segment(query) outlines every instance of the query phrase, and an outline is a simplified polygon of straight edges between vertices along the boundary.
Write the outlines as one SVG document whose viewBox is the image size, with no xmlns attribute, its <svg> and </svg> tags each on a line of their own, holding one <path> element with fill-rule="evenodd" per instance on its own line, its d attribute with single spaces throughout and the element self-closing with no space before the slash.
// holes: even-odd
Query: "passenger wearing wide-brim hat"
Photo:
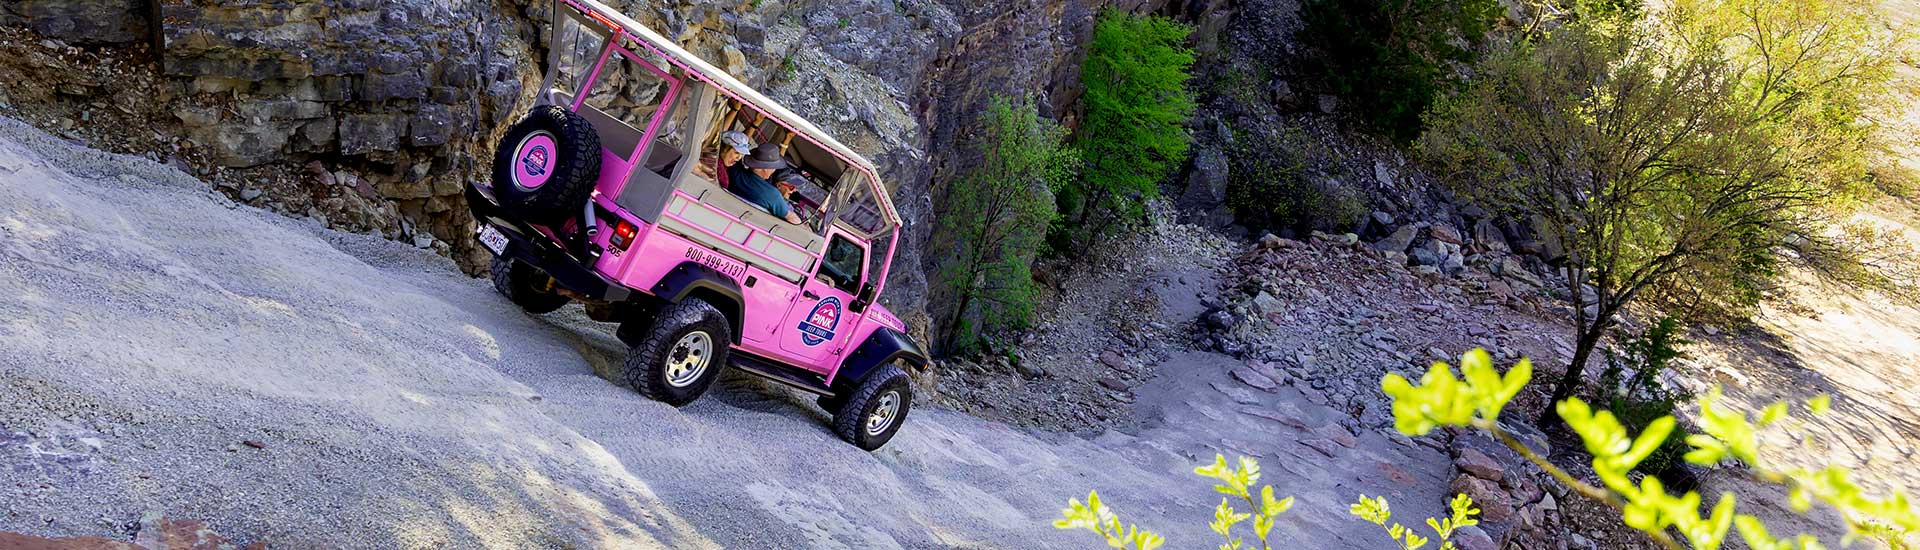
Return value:
<svg viewBox="0 0 1920 550">
<path fill-rule="evenodd" d="M 802 223 L 781 191 L 769 180 L 777 170 L 788 167 L 788 163 L 780 154 L 779 146 L 769 143 L 762 143 L 735 166 L 729 169 L 730 191 L 746 200 L 762 207 L 772 214 L 794 224 Z"/>
</svg>

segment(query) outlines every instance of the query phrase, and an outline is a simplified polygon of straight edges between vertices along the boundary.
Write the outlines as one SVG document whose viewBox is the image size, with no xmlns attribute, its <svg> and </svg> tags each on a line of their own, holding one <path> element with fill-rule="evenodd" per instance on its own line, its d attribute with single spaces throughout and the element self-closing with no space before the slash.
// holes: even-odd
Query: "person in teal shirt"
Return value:
<svg viewBox="0 0 1920 550">
<path fill-rule="evenodd" d="M 773 215 L 793 224 L 801 224 L 802 221 L 785 197 L 792 189 L 784 191 L 770 180 L 775 172 L 789 165 L 780 155 L 778 145 L 764 142 L 754 149 L 752 153 L 733 166 L 728 168 L 728 190 L 748 201 L 763 208 Z"/>
</svg>

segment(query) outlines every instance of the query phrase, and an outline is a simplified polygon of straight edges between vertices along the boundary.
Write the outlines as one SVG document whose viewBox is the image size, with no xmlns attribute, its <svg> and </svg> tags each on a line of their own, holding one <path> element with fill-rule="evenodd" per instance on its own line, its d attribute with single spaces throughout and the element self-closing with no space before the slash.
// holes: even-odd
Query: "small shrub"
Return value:
<svg viewBox="0 0 1920 550">
<path fill-rule="evenodd" d="M 1314 145 L 1298 130 L 1288 130 L 1276 139 L 1264 139 L 1254 135 L 1241 135 L 1230 151 L 1226 201 L 1240 223 L 1248 227 L 1287 228 L 1303 231 L 1314 229 L 1337 229 L 1349 226 L 1366 213 L 1364 203 L 1356 190 L 1336 185 L 1324 185 L 1313 180 L 1309 167 L 1318 163 Z"/>
<path fill-rule="evenodd" d="M 1389 503 L 1384 496 L 1371 499 L 1362 494 L 1358 502 L 1350 507 L 1351 514 L 1385 528 L 1390 538 L 1394 540 L 1401 550 L 1418 550 L 1432 540 L 1418 536 L 1413 529 L 1405 527 L 1398 523 L 1388 526 L 1391 516 Z M 1442 550 L 1452 550 L 1457 547 L 1449 540 L 1457 529 L 1479 524 L 1473 516 L 1480 513 L 1479 509 L 1473 507 L 1472 499 L 1464 494 L 1457 494 L 1449 503 L 1450 517 L 1443 519 L 1427 518 L 1426 523 L 1435 533 Z"/>
<path fill-rule="evenodd" d="M 998 332 L 1026 329 L 1039 290 L 1031 271 L 1032 259 L 1044 245 L 1045 234 L 1056 215 L 1051 191 L 1079 167 L 1078 153 L 1062 145 L 1065 130 L 1040 116 L 1031 98 L 996 97 L 990 100 L 983 117 L 983 133 L 974 142 L 981 159 L 980 165 L 951 183 L 936 229 L 936 248 L 945 258 L 934 278 L 938 288 L 952 296 L 938 344 L 944 353 L 968 353 L 982 350 Z"/>
<path fill-rule="evenodd" d="M 1660 418 L 1673 416 L 1680 405 L 1692 400 L 1693 396 L 1683 389 L 1669 388 L 1660 380 L 1662 374 L 1670 370 L 1674 361 L 1685 356 L 1679 348 L 1690 343 L 1678 336 L 1679 324 L 1671 318 L 1662 318 L 1642 334 L 1627 340 L 1622 354 L 1606 351 L 1606 365 L 1599 384 L 1597 401 L 1614 414 L 1622 424 L 1634 431 L 1643 431 Z M 1671 484 L 1683 480 L 1670 474 L 1670 470 L 1682 463 L 1681 458 L 1688 450 L 1684 442 L 1687 433 L 1677 428 L 1635 469 L 1647 474 L 1660 475 Z"/>
</svg>

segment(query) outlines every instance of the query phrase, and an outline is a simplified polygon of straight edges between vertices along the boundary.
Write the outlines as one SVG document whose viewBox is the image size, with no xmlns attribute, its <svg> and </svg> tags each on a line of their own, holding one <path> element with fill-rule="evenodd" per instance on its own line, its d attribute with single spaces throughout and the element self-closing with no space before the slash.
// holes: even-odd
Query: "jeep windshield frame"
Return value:
<svg viewBox="0 0 1920 550">
<path fill-rule="evenodd" d="M 562 16 L 571 19 L 604 38 L 600 62 L 625 40 L 630 40 L 636 51 L 622 53 L 638 64 L 651 66 L 636 53 L 642 48 L 685 73 L 681 78 L 664 75 L 676 84 L 670 98 L 676 99 L 685 79 L 694 79 L 710 85 L 722 94 L 759 110 L 790 133 L 813 142 L 865 177 L 860 179 L 878 209 L 882 224 L 865 234 L 870 240 L 868 254 L 877 257 L 875 247 L 885 240 L 884 260 L 878 273 L 870 273 L 870 279 L 876 282 L 875 295 L 882 295 L 897 248 L 902 221 L 872 163 L 819 128 L 720 69 L 618 11 L 595 0 L 555 0 L 552 15 L 556 43 Z M 654 140 L 658 122 L 670 111 L 670 104 L 665 103 L 638 147 L 645 148 Z M 545 97 L 558 71 L 559 51 L 550 53 L 549 73 L 543 81 Z M 586 94 L 576 90 L 573 99 L 576 107 Z M 584 83 L 590 86 L 595 75 L 590 74 Z M 592 30 L 589 21 L 602 28 Z M 650 67 L 665 72 L 664 67 Z"/>
</svg>

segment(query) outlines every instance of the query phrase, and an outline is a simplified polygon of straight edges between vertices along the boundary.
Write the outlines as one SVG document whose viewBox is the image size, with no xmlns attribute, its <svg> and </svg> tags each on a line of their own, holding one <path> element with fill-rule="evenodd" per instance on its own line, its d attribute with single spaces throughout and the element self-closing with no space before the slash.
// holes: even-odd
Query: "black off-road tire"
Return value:
<svg viewBox="0 0 1920 550">
<path fill-rule="evenodd" d="M 601 167 L 601 146 L 597 133 L 586 119 L 558 105 L 539 106 L 509 129 L 497 147 L 493 165 L 492 184 L 495 198 L 510 212 L 528 222 L 545 225 L 554 225 L 580 213 L 598 178 Z M 515 179 L 513 173 L 519 146 L 531 136 L 543 131 L 553 137 L 555 146 L 550 163 L 551 174 L 544 183 L 532 188 L 522 187 Z"/>
<path fill-rule="evenodd" d="M 494 257 L 489 266 L 490 279 L 498 292 L 530 314 L 543 314 L 557 310 L 571 301 L 566 296 L 553 292 L 551 278 L 533 266 L 501 257 Z"/>
<path fill-rule="evenodd" d="M 690 297 L 680 302 L 664 306 L 645 329 L 629 333 L 644 335 L 629 349 L 624 366 L 624 378 L 630 387 L 649 398 L 677 407 L 691 402 L 706 392 L 726 365 L 731 342 L 730 325 L 721 311 L 700 298 Z M 695 356 L 705 356 L 699 372 L 689 375 L 673 367 L 687 365 L 686 360 Z M 703 351 L 694 340 L 696 334 L 704 334 L 706 345 Z"/>
<path fill-rule="evenodd" d="M 908 375 L 894 364 L 886 364 L 870 373 L 837 410 L 833 411 L 833 431 L 842 439 L 864 450 L 872 451 L 886 444 L 901 428 L 911 408 L 912 391 Z M 887 403 L 889 394 L 893 396 L 894 410 L 885 423 L 876 427 L 869 420 L 874 417 L 875 412 Z"/>
</svg>

